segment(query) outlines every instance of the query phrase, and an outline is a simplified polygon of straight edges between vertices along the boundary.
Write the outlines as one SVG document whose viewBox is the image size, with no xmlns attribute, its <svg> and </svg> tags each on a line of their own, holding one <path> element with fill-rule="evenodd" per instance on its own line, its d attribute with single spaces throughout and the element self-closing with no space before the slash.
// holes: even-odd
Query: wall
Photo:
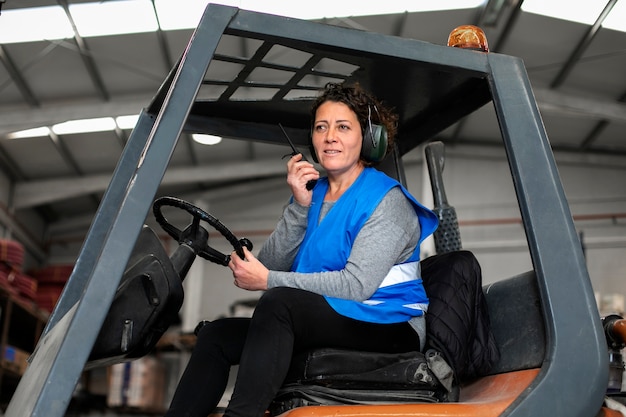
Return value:
<svg viewBox="0 0 626 417">
<path fill-rule="evenodd" d="M 460 224 L 463 247 L 474 252 L 481 263 L 484 283 L 489 283 L 532 269 L 510 173 L 503 150 L 492 147 L 447 146 L 444 176 L 448 200 L 455 207 Z M 556 158 L 563 185 L 577 229 L 580 234 L 593 287 L 601 296 L 607 294 L 626 294 L 626 186 L 626 157 L 603 156 L 557 153 Z M 211 199 L 198 200 L 197 204 L 217 217 L 238 236 L 251 238 L 257 251 L 274 226 L 289 195 L 284 180 L 274 180 L 255 190 L 255 198 L 251 199 L 244 193 L 225 195 Z M 209 319 L 228 314 L 232 304 L 238 301 L 258 297 L 259 293 L 250 293 L 233 287 L 230 269 L 199 260 L 190 275 L 197 276 L 195 285 L 190 281 L 184 285 L 193 286 L 196 299 L 193 306 L 187 306 L 190 323 L 198 318 Z M 432 196 L 422 161 L 422 150 L 418 149 L 404 157 L 408 189 L 427 205 L 431 205 Z M 63 262 L 72 261 L 80 248 L 81 242 L 61 248 L 52 248 L 51 259 Z M 25 221 L 35 230 L 44 230 L 44 226 L 33 212 L 21 215 L 20 221 Z M 211 240 L 211 245 L 226 254 L 232 250 L 226 241 L 218 237 Z M 0 174 L 0 202 L 6 204 L 8 180 Z M 186 302 L 190 305 L 192 296 L 188 290 Z"/>
<path fill-rule="evenodd" d="M 464 147 L 448 147 L 446 154 L 446 165 L 444 175 L 449 203 L 455 206 L 459 219 L 464 247 L 473 251 L 481 262 L 485 282 L 495 281 L 531 269 L 532 265 L 527 250 L 525 234 L 519 220 L 520 216 L 508 166 L 504 159 L 503 151 L 495 149 L 480 149 Z M 590 276 L 594 290 L 602 294 L 626 294 L 626 189 L 626 158 L 608 155 L 596 156 L 562 153 L 556 153 L 555 157 L 576 230 L 580 234 Z"/>
<path fill-rule="evenodd" d="M 520 214 L 507 162 L 501 149 L 454 146 L 446 148 L 446 161 L 444 176 L 449 203 L 455 207 L 460 225 L 463 247 L 474 252 L 481 263 L 484 283 L 494 282 L 532 269 L 525 233 L 520 222 Z M 565 193 L 568 199 L 577 230 L 581 235 L 590 276 L 594 290 L 601 294 L 626 294 L 626 186 L 626 157 L 584 157 L 580 155 L 556 154 L 556 158 Z M 227 201 L 210 202 L 210 211 L 239 236 L 248 236 L 258 250 L 275 223 L 287 197 L 286 186 L 278 183 L 268 193 L 268 198 L 247 204 L 248 210 L 237 219 L 229 214 Z M 228 313 L 228 308 L 233 302 L 259 296 L 233 287 L 230 270 L 210 263 L 205 269 L 205 287 L 200 315 L 204 318 L 211 318 Z M 427 174 L 424 169 L 419 149 L 404 158 L 408 189 L 428 206 L 432 197 L 429 184 L 423 181 Z M 211 244 L 221 251 L 232 250 L 224 240 L 216 240 Z"/>
</svg>

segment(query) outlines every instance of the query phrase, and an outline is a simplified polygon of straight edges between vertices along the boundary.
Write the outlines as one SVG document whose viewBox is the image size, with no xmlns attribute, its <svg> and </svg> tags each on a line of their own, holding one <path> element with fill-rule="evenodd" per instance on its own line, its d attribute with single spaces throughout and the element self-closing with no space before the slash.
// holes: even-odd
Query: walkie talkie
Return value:
<svg viewBox="0 0 626 417">
<path fill-rule="evenodd" d="M 297 150 L 290 138 L 283 127 L 280 123 L 278 124 L 287 140 L 292 150 L 292 156 L 298 154 L 302 154 L 302 160 L 308 162 L 308 160 L 305 155 L 301 152 Z M 309 180 L 306 184 L 306 189 L 310 191 L 311 190 L 313 189 L 316 184 L 317 180 L 313 179 L 314 180 Z"/>
</svg>

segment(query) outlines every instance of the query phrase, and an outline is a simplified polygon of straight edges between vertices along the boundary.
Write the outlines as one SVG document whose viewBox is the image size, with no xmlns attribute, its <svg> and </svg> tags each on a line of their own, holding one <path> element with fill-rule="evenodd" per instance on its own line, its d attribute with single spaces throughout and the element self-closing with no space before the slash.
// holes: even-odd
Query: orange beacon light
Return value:
<svg viewBox="0 0 626 417">
<path fill-rule="evenodd" d="M 480 51 L 485 52 L 489 52 L 488 42 L 484 32 L 481 28 L 473 25 L 463 25 L 457 27 L 450 32 L 447 45 L 453 47 Z"/>
</svg>

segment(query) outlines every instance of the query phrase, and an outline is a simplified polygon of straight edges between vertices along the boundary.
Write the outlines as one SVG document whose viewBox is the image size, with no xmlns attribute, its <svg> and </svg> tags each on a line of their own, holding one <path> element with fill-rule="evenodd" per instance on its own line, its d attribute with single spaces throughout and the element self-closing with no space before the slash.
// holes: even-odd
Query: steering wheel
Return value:
<svg viewBox="0 0 626 417">
<path fill-rule="evenodd" d="M 156 199 L 153 205 L 153 213 L 158 224 L 172 237 L 180 244 L 185 244 L 191 247 L 195 251 L 198 256 L 226 267 L 230 261 L 230 256 L 222 253 L 213 248 L 208 245 L 208 232 L 200 226 L 200 220 L 205 221 L 222 234 L 230 243 L 239 257 L 244 259 L 243 245 L 251 251 L 253 247 L 252 242 L 246 238 L 237 239 L 233 233 L 216 218 L 203 210 L 183 200 L 172 197 L 163 197 Z M 170 206 L 182 209 L 191 214 L 193 219 L 191 224 L 182 231 L 168 222 L 162 213 L 161 206 Z"/>
</svg>

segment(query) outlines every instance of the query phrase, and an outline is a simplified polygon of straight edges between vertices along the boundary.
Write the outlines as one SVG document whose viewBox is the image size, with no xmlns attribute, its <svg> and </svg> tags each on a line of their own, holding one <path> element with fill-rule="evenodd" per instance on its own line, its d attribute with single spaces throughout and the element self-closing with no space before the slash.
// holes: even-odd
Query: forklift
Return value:
<svg viewBox="0 0 626 417">
<path fill-rule="evenodd" d="M 176 198 L 154 199 L 181 133 L 201 133 L 286 146 L 282 127 L 300 150 L 308 148 L 311 102 L 325 80 L 357 83 L 397 109 L 399 117 L 397 146 L 378 168 L 406 185 L 403 155 L 434 140 L 439 133 L 491 102 L 495 109 L 532 262 L 532 270 L 514 277 L 503 277 L 483 290 L 499 357 L 488 373 L 462 384 L 456 401 L 356 402 L 352 404 L 306 405 L 281 411 L 281 416 L 510 416 L 625 417 L 611 403 L 622 403 L 621 378 L 624 368 L 621 354 L 626 336 L 622 316 L 600 317 L 580 244 L 549 143 L 522 59 L 489 52 L 486 44 L 478 43 L 439 45 L 363 31 L 209 4 L 181 57 L 141 114 L 122 154 L 84 242 L 73 271 L 53 311 L 4 416 L 11 417 L 63 417 L 82 372 L 90 367 L 131 360 L 149 352 L 172 319 L 166 311 L 158 327 L 142 328 L 143 316 L 116 323 L 111 322 L 112 313 L 134 304 L 120 296 L 121 288 L 151 285 L 153 303 L 175 311 L 183 304 L 180 283 L 197 256 L 226 266 L 229 257 L 208 246 L 208 232 L 200 224 L 204 221 L 221 233 L 238 253 L 252 242 L 238 238 L 208 212 Z M 144 224 L 151 208 L 161 227 L 181 244 L 169 258 L 151 229 Z M 255 48 L 249 57 L 230 57 L 219 53 L 220 42 L 247 42 Z M 185 229 L 174 226 L 163 216 L 162 207 L 170 205 L 187 212 L 194 219 Z M 255 69 L 279 71 L 284 79 L 253 83 L 247 78 Z M 211 78 L 210 64 L 230 64 L 237 69 L 228 80 Z M 441 184 L 435 191 L 442 215 L 451 215 Z M 455 219 L 440 217 L 440 233 L 453 229 Z M 109 346 L 101 335 L 110 330 L 122 335 Z M 166 279 L 171 298 L 159 299 L 160 283 Z M 280 63 L 280 57 L 300 57 L 296 65 L 293 59 Z M 281 50 L 272 60 L 267 55 L 276 50 Z"/>
</svg>

